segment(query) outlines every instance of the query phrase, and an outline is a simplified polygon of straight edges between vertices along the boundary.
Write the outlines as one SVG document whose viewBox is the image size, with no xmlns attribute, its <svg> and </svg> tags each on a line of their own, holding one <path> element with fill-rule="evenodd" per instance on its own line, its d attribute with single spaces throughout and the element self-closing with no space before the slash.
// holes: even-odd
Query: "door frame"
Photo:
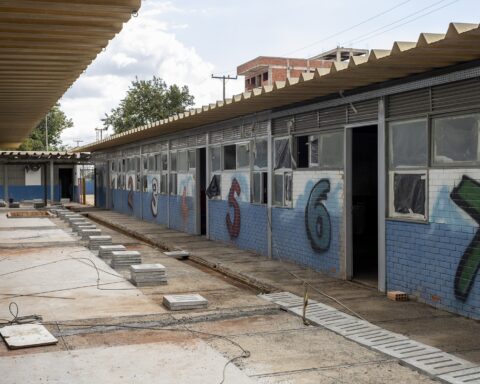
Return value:
<svg viewBox="0 0 480 384">
<path fill-rule="evenodd" d="M 209 174 L 208 163 L 209 165 L 208 156 L 208 149 L 207 145 L 202 147 L 197 147 L 195 152 L 196 156 L 195 179 L 195 203 L 194 201 L 196 215 L 195 222 L 195 232 L 197 235 L 201 235 L 201 214 L 202 216 L 201 207 L 201 182 L 200 159 L 200 152 L 203 148 L 205 151 L 205 188 L 208 188 Z M 208 199 L 205 195 L 206 223 L 206 236 L 208 236 Z"/>
<path fill-rule="evenodd" d="M 378 213 L 377 217 L 378 233 L 378 282 L 377 284 L 378 290 L 384 292 L 386 288 L 386 261 L 385 238 L 386 188 L 386 176 L 385 172 L 386 166 L 385 135 L 385 124 L 384 119 L 380 118 L 379 119 L 355 124 L 348 124 L 344 126 L 344 179 L 345 183 L 344 190 L 344 234 L 345 248 L 344 271 L 344 279 L 348 280 L 352 280 L 353 276 L 353 239 L 352 226 L 353 222 L 352 213 L 352 159 L 353 129 L 368 126 L 377 126 L 377 209 Z M 379 103 L 379 118 L 382 114 L 383 108 L 383 99 Z"/>
</svg>

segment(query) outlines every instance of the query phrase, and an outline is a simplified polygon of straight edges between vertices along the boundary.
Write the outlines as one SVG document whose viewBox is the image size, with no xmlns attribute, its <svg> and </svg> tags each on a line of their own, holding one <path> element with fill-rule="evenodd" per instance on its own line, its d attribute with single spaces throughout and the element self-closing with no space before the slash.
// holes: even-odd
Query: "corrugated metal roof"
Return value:
<svg viewBox="0 0 480 384">
<path fill-rule="evenodd" d="M 480 59 L 480 29 L 478 24 L 450 23 L 446 34 L 421 33 L 417 42 L 394 42 L 391 50 L 372 49 L 368 57 L 352 57 L 349 63 L 335 62 L 330 69 L 321 69 L 313 73 L 305 73 L 298 79 L 292 79 L 285 82 L 277 82 L 272 86 L 267 86 L 237 95 L 232 98 L 175 115 L 155 123 L 133 129 L 123 133 L 110 136 L 100 141 L 83 146 L 79 150 L 94 151 L 129 143 L 136 140 L 151 138 L 160 135 L 176 132 L 262 111 L 281 107 L 340 92 L 430 71 L 436 69 L 474 60 Z"/>
<path fill-rule="evenodd" d="M 123 23 L 129 20 L 133 12 L 138 11 L 142 0 L 1 0 L 0 5 L 0 148 L 15 148 L 25 139 L 36 125 L 97 55 L 122 28 Z"/>
<path fill-rule="evenodd" d="M 91 156 L 89 152 L 79 152 L 57 151 L 0 151 L 0 161 L 3 160 L 89 160 Z"/>
</svg>

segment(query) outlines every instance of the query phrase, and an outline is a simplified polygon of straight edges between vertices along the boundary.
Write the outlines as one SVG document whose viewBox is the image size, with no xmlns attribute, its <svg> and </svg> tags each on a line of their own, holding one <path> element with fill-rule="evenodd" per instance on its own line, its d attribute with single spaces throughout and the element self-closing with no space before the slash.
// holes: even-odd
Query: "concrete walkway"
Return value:
<svg viewBox="0 0 480 384">
<path fill-rule="evenodd" d="M 335 279 L 309 269 L 283 261 L 273 260 L 248 251 L 239 249 L 230 244 L 208 240 L 201 236 L 196 236 L 173 230 L 157 224 L 145 222 L 135 218 L 115 212 L 95 210 L 87 213 L 91 219 L 135 237 L 152 245 L 169 250 L 183 249 L 189 251 L 191 260 L 218 271 L 228 276 L 241 281 L 263 292 L 288 291 L 303 296 L 304 280 L 321 292 L 333 297 L 369 321 L 388 330 L 406 335 L 410 338 L 438 348 L 473 362 L 480 363 L 480 346 L 478 342 L 480 331 L 480 322 L 466 318 L 413 301 L 405 302 L 394 302 L 387 299 L 385 295 L 374 289 L 352 282 Z M 310 288 L 309 295 L 314 299 L 345 311 L 341 305 Z M 297 278 L 286 271 L 292 272 Z"/>
</svg>

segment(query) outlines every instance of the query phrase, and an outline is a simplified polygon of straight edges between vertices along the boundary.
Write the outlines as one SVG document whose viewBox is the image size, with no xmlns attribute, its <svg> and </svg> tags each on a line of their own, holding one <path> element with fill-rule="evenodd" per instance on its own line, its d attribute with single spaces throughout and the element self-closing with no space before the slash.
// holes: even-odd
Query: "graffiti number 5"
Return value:
<svg viewBox="0 0 480 384">
<path fill-rule="evenodd" d="M 231 187 L 229 191 L 228 200 L 229 207 L 233 207 L 234 213 L 234 218 L 232 223 L 229 211 L 226 216 L 226 223 L 227 229 L 231 237 L 231 238 L 235 238 L 239 236 L 240 230 L 240 208 L 235 198 L 235 192 L 239 196 L 241 192 L 240 186 L 235 177 L 232 181 Z"/>
<path fill-rule="evenodd" d="M 305 221 L 306 231 L 312 247 L 315 251 L 321 253 L 326 251 L 330 248 L 331 232 L 331 223 L 329 214 L 322 201 L 327 199 L 327 195 L 330 191 L 330 183 L 328 179 L 321 179 L 312 189 L 305 210 Z"/>
</svg>

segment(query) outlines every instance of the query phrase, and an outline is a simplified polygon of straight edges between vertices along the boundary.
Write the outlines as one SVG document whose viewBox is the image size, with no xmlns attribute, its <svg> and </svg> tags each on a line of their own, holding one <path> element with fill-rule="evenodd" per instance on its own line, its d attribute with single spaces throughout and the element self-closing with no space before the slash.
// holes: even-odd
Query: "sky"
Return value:
<svg viewBox="0 0 480 384">
<path fill-rule="evenodd" d="M 62 110 L 74 121 L 74 127 L 63 131 L 62 138 L 64 144 L 74 147 L 77 139 L 82 146 L 96 139 L 95 128 L 103 127 L 102 118 L 124 98 L 130 84 L 136 78 L 148 80 L 154 76 L 161 77 L 168 84 L 187 85 L 195 100 L 195 106 L 205 105 L 223 98 L 221 80 L 212 79 L 210 75 L 235 75 L 237 66 L 258 56 L 310 57 L 338 46 L 372 49 L 390 49 L 394 41 L 416 41 L 420 32 L 444 33 L 450 22 L 478 23 L 480 18 L 480 0 L 354 0 L 329 1 L 321 0 L 200 0 L 143 0 L 137 17 L 132 18 L 64 95 L 60 101 Z M 227 97 L 243 92 L 244 81 L 240 79 L 227 81 Z"/>
</svg>

